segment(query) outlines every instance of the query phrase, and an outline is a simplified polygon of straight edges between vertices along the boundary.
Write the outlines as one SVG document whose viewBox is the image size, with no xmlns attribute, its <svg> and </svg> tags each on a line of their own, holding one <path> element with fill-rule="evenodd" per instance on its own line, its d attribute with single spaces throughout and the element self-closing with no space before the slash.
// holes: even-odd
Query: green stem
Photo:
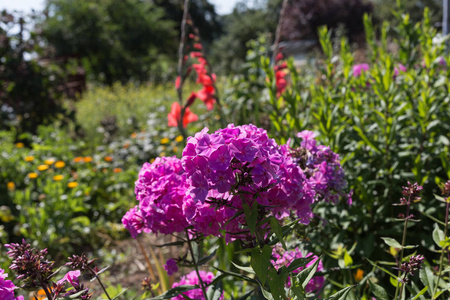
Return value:
<svg viewBox="0 0 450 300">
<path fill-rule="evenodd" d="M 111 300 L 111 298 L 107 292 L 106 289 L 103 284 L 96 272 L 91 268 L 89 268 L 89 270 L 95 277 L 98 281 L 109 300 Z"/>
<path fill-rule="evenodd" d="M 436 299 L 434 296 L 436 294 L 440 280 L 443 263 L 444 252 L 446 251 L 447 247 L 443 246 L 445 247 L 442 249 L 439 266 L 439 271 L 437 280 L 433 293 L 433 298 L 431 299 Z M 446 210 L 445 224 L 444 233 L 444 239 L 446 239 L 447 235 L 448 222 L 449 210 L 450 204 L 449 199 L 447 199 Z"/>
<path fill-rule="evenodd" d="M 195 258 L 194 252 L 192 246 L 188 231 L 186 229 L 187 244 L 188 242 L 189 249 L 192 259 L 195 271 L 198 277 L 199 283 L 200 286 L 205 300 L 208 300 L 205 285 L 200 275 L 197 263 L 198 263 Z"/>
<path fill-rule="evenodd" d="M 403 232 L 402 242 L 401 246 L 402 246 L 400 258 L 397 266 L 399 269 L 401 265 L 403 260 L 404 252 L 404 247 L 406 240 L 406 236 L 407 226 L 409 218 L 410 202 L 411 199 L 408 199 L 407 210 L 406 212 L 404 225 Z M 397 295 L 399 294 L 399 286 L 397 283 L 394 299 L 397 299 Z M 401 273 L 400 269 L 398 272 L 398 276 L 397 277 L 399 278 L 401 274 Z M 401 292 L 400 290 L 400 294 L 401 296 Z"/>
</svg>

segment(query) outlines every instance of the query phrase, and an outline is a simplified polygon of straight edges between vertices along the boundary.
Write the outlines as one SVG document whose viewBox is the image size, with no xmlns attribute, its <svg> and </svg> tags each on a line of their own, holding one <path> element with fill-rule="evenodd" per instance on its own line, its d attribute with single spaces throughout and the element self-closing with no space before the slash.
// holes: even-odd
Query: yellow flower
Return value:
<svg viewBox="0 0 450 300">
<path fill-rule="evenodd" d="M 31 179 L 37 178 L 38 176 L 38 174 L 33 172 L 34 173 L 29 173 L 27 176 Z"/>
<path fill-rule="evenodd" d="M 55 175 L 53 178 L 54 181 L 59 181 L 63 179 L 64 177 L 64 175 Z"/>
<path fill-rule="evenodd" d="M 63 161 L 59 161 L 55 163 L 55 167 L 58 168 L 63 168 L 65 166 L 65 162 Z"/>
<path fill-rule="evenodd" d="M 13 191 L 15 190 L 15 186 L 14 182 L 8 182 L 7 184 L 7 188 L 9 191 Z"/>
<path fill-rule="evenodd" d="M 52 159 L 48 159 L 43 162 L 48 165 L 52 165 L 55 161 L 55 159 L 51 158 Z"/>
<path fill-rule="evenodd" d="M 122 169 L 120 168 L 114 168 L 113 171 L 114 173 L 118 173 L 122 172 Z"/>
<path fill-rule="evenodd" d="M 40 171 L 44 171 L 48 169 L 49 167 L 50 166 L 43 164 L 45 165 L 40 165 L 36 168 Z"/>
<path fill-rule="evenodd" d="M 150 163 L 153 163 L 155 160 L 155 158 L 152 158 L 150 161 Z"/>
<path fill-rule="evenodd" d="M 362 280 L 363 279 L 364 271 L 361 269 L 357 269 L 357 271 L 355 275 L 354 273 L 354 278 L 356 282 L 358 282 Z"/>
<path fill-rule="evenodd" d="M 159 156 L 162 157 L 166 156 L 166 153 L 165 152 L 161 152 Z"/>
<path fill-rule="evenodd" d="M 85 157 L 83 159 L 85 163 L 87 163 L 92 162 L 93 158 L 89 156 Z"/>
<path fill-rule="evenodd" d="M 76 182 L 69 182 L 67 186 L 70 188 L 74 188 L 79 184 Z"/>
<path fill-rule="evenodd" d="M 23 148 L 24 147 L 24 143 L 18 142 L 20 143 L 17 143 L 15 144 L 17 148 Z"/>
<path fill-rule="evenodd" d="M 173 147 L 173 151 L 176 152 L 178 151 L 178 147 Z"/>
<path fill-rule="evenodd" d="M 176 137 L 175 140 L 176 142 L 180 142 L 183 141 L 183 137 L 184 136 L 180 135 Z"/>
<path fill-rule="evenodd" d="M 83 159 L 83 157 L 76 157 L 72 160 L 76 163 L 81 162 Z"/>
<path fill-rule="evenodd" d="M 160 140 L 160 143 L 162 144 L 166 144 L 170 141 L 169 140 L 168 138 L 164 138 Z"/>
<path fill-rule="evenodd" d="M 110 162 L 114 159 L 110 156 L 106 156 L 104 159 L 105 161 Z"/>
<path fill-rule="evenodd" d="M 25 161 L 30 162 L 34 160 L 34 156 L 26 156 L 25 159 Z"/>
</svg>

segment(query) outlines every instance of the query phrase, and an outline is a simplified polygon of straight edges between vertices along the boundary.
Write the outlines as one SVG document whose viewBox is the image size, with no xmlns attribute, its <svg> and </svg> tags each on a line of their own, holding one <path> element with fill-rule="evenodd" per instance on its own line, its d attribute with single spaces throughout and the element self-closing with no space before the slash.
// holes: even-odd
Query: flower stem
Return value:
<svg viewBox="0 0 450 300">
<path fill-rule="evenodd" d="M 97 273 L 93 269 L 89 267 L 89 270 L 94 276 L 98 281 L 102 288 L 109 300 L 111 300 L 111 298 L 107 292 L 105 287 L 104 286 Z"/>
<path fill-rule="evenodd" d="M 440 281 L 443 263 L 444 252 L 448 249 L 447 248 L 444 244 L 441 254 L 439 266 L 439 271 L 437 280 L 436 284 L 434 288 L 433 294 L 434 296 L 436 294 L 438 287 Z M 444 235 L 444 239 L 446 239 L 447 235 L 448 222 L 449 212 L 450 203 L 449 201 L 450 199 L 447 199 L 446 210 L 445 222 Z M 433 299 L 437 299 L 433 296 L 432 300 Z"/>
<path fill-rule="evenodd" d="M 400 268 L 401 263 L 402 264 L 404 253 L 404 247 L 406 240 L 406 236 L 407 226 L 409 218 L 410 204 L 411 200 L 409 197 L 407 204 L 407 208 L 404 223 L 403 233 L 402 242 L 401 246 L 402 246 L 401 250 L 400 259 L 399 259 L 397 267 Z M 394 299 L 397 299 L 397 295 L 399 295 L 399 284 L 397 284 Z M 400 269 L 398 272 L 398 276 L 397 277 L 399 278 L 401 274 L 401 273 Z M 402 292 L 400 290 L 400 297 Z"/>
<path fill-rule="evenodd" d="M 193 249 L 189 235 L 188 231 L 186 230 L 187 241 L 191 255 L 194 267 L 195 270 L 198 277 L 199 283 L 200 286 L 205 300 L 209 300 L 208 299 L 205 286 L 203 281 L 200 275 L 197 263 L 198 263 L 195 258 L 194 252 Z"/>
</svg>

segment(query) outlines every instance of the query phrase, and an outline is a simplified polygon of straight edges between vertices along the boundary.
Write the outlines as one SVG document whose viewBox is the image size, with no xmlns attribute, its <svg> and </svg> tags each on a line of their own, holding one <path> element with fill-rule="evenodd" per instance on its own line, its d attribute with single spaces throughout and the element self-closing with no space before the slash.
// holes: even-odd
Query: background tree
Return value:
<svg viewBox="0 0 450 300">
<path fill-rule="evenodd" d="M 47 16 L 41 25 L 43 35 L 55 50 L 55 55 L 59 57 L 80 57 L 89 74 L 95 79 L 108 84 L 118 81 L 125 82 L 130 80 L 143 81 L 157 77 L 160 71 L 153 73 L 162 67 L 162 61 L 175 58 L 176 52 L 176 33 L 174 29 L 174 23 L 166 17 L 163 9 L 148 1 L 132 0 L 100 0 L 96 1 L 84 0 L 73 1 L 67 0 L 48 0 L 46 6 Z"/>
<path fill-rule="evenodd" d="M 14 126 L 17 135 L 26 132 L 35 133 L 39 124 L 48 124 L 64 112 L 62 108 L 62 97 L 64 90 L 64 70 L 58 66 L 33 59 L 38 53 L 42 53 L 41 42 L 38 35 L 34 31 L 30 31 L 27 26 L 32 21 L 24 16 L 11 14 L 4 10 L 0 14 L 0 129 L 9 129 Z"/>
</svg>

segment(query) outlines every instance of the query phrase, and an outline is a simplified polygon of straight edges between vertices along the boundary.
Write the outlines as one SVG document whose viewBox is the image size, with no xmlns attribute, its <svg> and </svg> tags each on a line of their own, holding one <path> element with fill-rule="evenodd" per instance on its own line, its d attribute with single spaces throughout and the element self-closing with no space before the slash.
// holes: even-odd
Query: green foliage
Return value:
<svg viewBox="0 0 450 300">
<path fill-rule="evenodd" d="M 44 20 L 41 25 L 43 35 L 51 46 L 55 48 L 55 55 L 59 57 L 81 57 L 84 65 L 93 78 L 110 85 L 116 81 L 127 82 L 131 80 L 142 82 L 150 78 L 159 79 L 164 68 L 164 60 L 176 53 L 176 31 L 173 29 L 174 25 L 171 20 L 166 19 L 163 9 L 148 1 L 128 0 L 107 0 L 95 1 L 83 0 L 79 1 L 55 0 L 48 0 L 47 7 L 49 17 Z"/>
<path fill-rule="evenodd" d="M 63 114 L 61 89 L 65 77 L 63 69 L 55 65 L 41 62 L 35 59 L 25 58 L 42 51 L 40 40 L 33 31 L 27 30 L 33 20 L 29 17 L 9 14 L 5 10 L 0 12 L 0 129 L 8 129 L 14 126 L 18 134 L 29 132 L 35 133 L 39 124 L 49 124 Z"/>
</svg>

